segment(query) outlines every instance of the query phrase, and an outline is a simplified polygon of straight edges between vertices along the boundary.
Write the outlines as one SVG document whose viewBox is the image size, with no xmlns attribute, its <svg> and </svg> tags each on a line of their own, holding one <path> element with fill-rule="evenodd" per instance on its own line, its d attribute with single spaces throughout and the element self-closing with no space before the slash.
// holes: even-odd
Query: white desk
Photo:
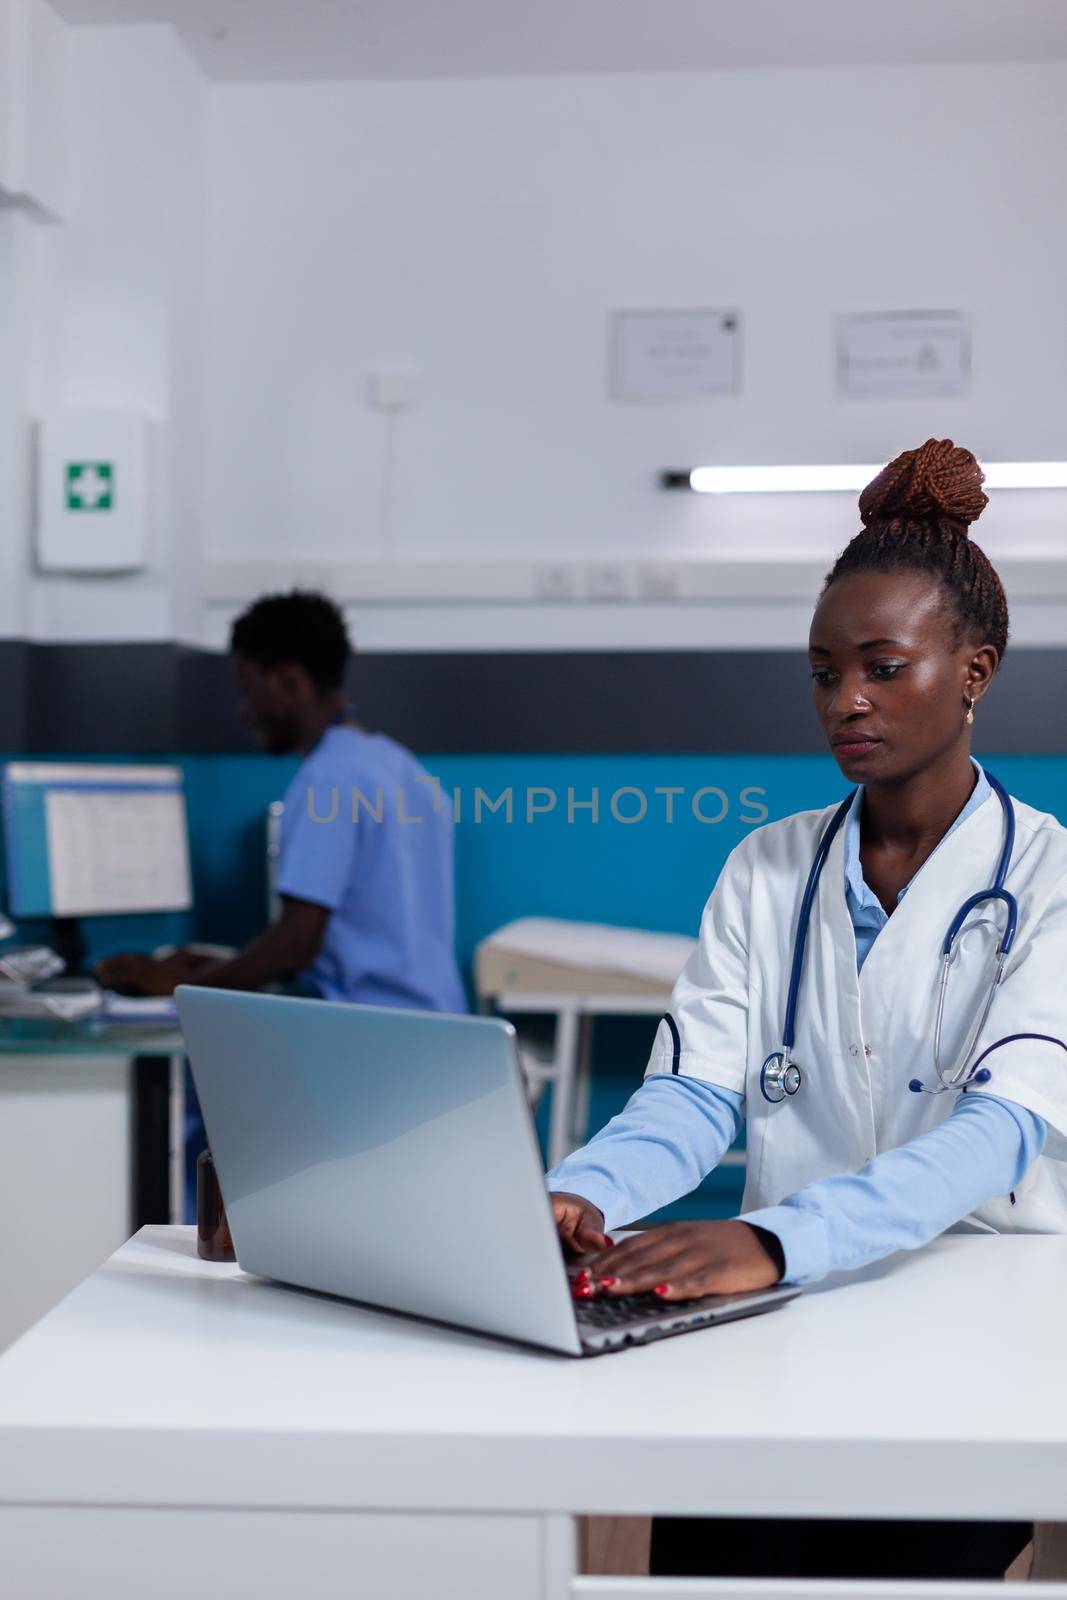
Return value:
<svg viewBox="0 0 1067 1600">
<path fill-rule="evenodd" d="M 0 1217 L 9 1219 L 0 1232 L 0 1350 L 26 1329 L 145 1222 L 180 1221 L 184 1211 L 184 1042 L 176 1032 L 115 1029 L 99 1034 L 84 1025 L 6 1024 L 0 1031 Z"/>
<path fill-rule="evenodd" d="M 568 1594 L 734 1594 L 744 1586 L 573 1583 L 569 1518 L 573 1513 L 701 1513 L 1067 1520 L 1067 1426 L 1062 1353 L 1067 1314 L 1067 1238 L 952 1238 L 807 1295 L 776 1313 L 589 1362 L 544 1355 L 270 1286 L 197 1260 L 191 1230 L 152 1228 L 130 1242 L 0 1359 L 0 1530 L 5 1592 L 24 1600 L 105 1594 L 117 1600 L 184 1600 L 201 1586 L 215 1597 L 463 1596 L 463 1600 L 560 1600 Z"/>
</svg>

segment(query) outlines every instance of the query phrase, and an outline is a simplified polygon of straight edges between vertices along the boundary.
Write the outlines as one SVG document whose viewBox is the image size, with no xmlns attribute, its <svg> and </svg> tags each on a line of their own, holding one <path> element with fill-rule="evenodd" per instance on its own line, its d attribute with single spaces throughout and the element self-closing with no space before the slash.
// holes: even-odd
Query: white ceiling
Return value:
<svg viewBox="0 0 1067 1600">
<path fill-rule="evenodd" d="M 548 73 L 707 70 L 740 67 L 805 67 L 954 62 L 1040 61 L 1067 58 L 1067 0 L 531 0 L 306 0 L 49 0 L 69 23 L 172 23 L 207 75 L 219 81 L 308 80 L 363 78 L 445 78 Z"/>
</svg>

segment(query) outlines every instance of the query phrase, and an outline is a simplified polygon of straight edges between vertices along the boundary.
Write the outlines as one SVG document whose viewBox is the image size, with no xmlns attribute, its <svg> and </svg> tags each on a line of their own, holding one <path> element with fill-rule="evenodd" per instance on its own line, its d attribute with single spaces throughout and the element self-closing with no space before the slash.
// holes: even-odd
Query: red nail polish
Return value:
<svg viewBox="0 0 1067 1600">
<path fill-rule="evenodd" d="M 605 1235 L 606 1247 L 610 1248 L 614 1248 L 615 1242 L 610 1236 Z"/>
<path fill-rule="evenodd" d="M 604 1276 L 599 1279 L 600 1285 L 604 1287 L 611 1287 L 615 1286 L 618 1280 L 613 1276 Z"/>
<path fill-rule="evenodd" d="M 657 1284 L 654 1288 L 655 1293 L 662 1296 L 669 1292 L 669 1285 L 665 1284 Z"/>
<path fill-rule="evenodd" d="M 575 1276 L 575 1281 L 581 1283 L 590 1280 L 591 1274 L 588 1268 L 584 1268 L 579 1270 Z"/>
<path fill-rule="evenodd" d="M 591 1297 L 595 1292 L 592 1284 L 581 1284 L 575 1286 L 572 1291 L 573 1296 L 577 1298 L 584 1298 Z"/>
</svg>

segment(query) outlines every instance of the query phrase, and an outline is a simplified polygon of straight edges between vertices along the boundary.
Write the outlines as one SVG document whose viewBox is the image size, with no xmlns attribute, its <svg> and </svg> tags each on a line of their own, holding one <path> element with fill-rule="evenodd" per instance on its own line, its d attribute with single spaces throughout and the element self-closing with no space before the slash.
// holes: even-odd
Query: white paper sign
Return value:
<svg viewBox="0 0 1067 1600">
<path fill-rule="evenodd" d="M 970 381 L 970 329 L 967 317 L 958 312 L 905 312 L 845 315 L 838 318 L 837 341 L 838 388 L 841 395 L 853 398 L 896 398 L 963 395 Z"/>
<path fill-rule="evenodd" d="M 621 311 L 612 318 L 612 394 L 616 400 L 633 403 L 690 400 L 735 392 L 738 386 L 740 330 L 740 316 L 733 310 Z"/>
</svg>

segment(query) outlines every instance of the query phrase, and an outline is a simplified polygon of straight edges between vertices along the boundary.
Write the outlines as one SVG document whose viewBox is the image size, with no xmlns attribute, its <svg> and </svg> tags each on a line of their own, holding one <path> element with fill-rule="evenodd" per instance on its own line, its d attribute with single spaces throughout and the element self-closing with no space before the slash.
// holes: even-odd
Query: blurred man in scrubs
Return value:
<svg viewBox="0 0 1067 1600">
<path fill-rule="evenodd" d="M 285 794 L 278 867 L 279 918 L 233 957 L 220 962 L 188 950 L 159 959 L 120 954 L 98 964 L 100 981 L 129 993 L 166 995 L 181 981 L 246 990 L 293 979 L 301 992 L 334 1000 L 452 1012 L 468 1009 L 454 955 L 453 822 L 449 799 L 409 751 L 382 733 L 367 732 L 346 702 L 343 683 L 351 648 L 338 607 L 321 595 L 296 592 L 260 598 L 233 625 L 231 644 L 243 715 L 271 754 L 298 753 L 303 759 Z"/>
</svg>

